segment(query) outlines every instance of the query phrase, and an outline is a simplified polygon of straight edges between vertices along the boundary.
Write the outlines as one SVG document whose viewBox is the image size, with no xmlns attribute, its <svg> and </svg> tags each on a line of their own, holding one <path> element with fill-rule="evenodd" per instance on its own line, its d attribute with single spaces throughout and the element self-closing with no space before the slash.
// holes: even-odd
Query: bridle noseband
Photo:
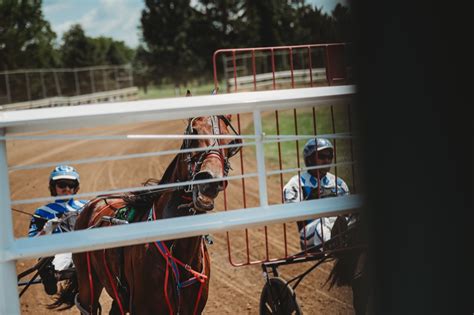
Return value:
<svg viewBox="0 0 474 315">
<path fill-rule="evenodd" d="M 229 159 L 233 156 L 241 149 L 241 147 L 231 149 L 229 149 L 226 157 L 224 154 L 224 149 L 214 148 L 219 145 L 219 140 L 214 137 L 212 144 L 208 146 L 208 149 L 195 155 L 191 152 L 185 153 L 187 157 L 183 160 L 187 162 L 188 174 L 188 178 L 192 180 L 201 170 L 203 162 L 210 156 L 215 156 L 222 162 L 223 168 L 223 177 L 227 176 L 231 167 Z M 219 125 L 219 118 L 232 130 L 235 135 L 240 135 L 231 124 L 227 117 L 220 115 L 215 116 L 209 116 L 212 129 L 212 135 L 220 135 L 221 133 Z M 193 126 L 193 122 L 198 118 L 193 118 L 188 121 L 188 125 L 186 129 L 185 135 L 191 135 L 195 134 Z M 192 143 L 192 139 L 185 139 L 183 143 L 182 149 L 190 149 L 193 147 Z M 192 192 L 194 188 L 192 184 L 185 188 L 185 192 Z M 230 144 L 241 142 L 240 138 L 239 141 L 233 140 Z"/>
</svg>

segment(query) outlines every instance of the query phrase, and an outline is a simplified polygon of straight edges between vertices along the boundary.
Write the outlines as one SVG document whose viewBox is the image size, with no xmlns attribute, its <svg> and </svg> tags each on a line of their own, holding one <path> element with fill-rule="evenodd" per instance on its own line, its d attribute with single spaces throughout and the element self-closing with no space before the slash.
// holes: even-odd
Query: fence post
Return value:
<svg viewBox="0 0 474 315">
<path fill-rule="evenodd" d="M 256 110 L 253 113 L 255 133 L 256 137 L 257 135 L 256 142 L 256 152 L 257 168 L 259 188 L 260 206 L 264 207 L 268 206 L 267 188 L 266 177 L 266 171 L 264 155 L 264 149 L 263 140 L 264 134 L 262 128 L 262 124 L 261 115 L 260 111 Z"/>
<path fill-rule="evenodd" d="M 104 69 L 106 68 L 102 69 L 102 75 L 103 81 L 104 91 L 107 91 L 108 90 L 107 85 L 106 73 L 106 69 Z"/>
<path fill-rule="evenodd" d="M 120 89 L 120 84 L 118 78 L 118 71 L 116 66 L 114 69 L 115 82 L 116 84 L 116 89 Z"/>
<path fill-rule="evenodd" d="M 91 70 L 93 69 L 89 70 L 90 76 L 91 85 L 92 93 L 95 93 L 95 83 L 94 79 L 93 70 Z"/>
<path fill-rule="evenodd" d="M 44 74 L 42 70 L 40 73 L 41 84 L 42 86 L 43 98 L 47 98 L 46 87 L 45 88 L 44 78 Z"/>
<path fill-rule="evenodd" d="M 12 103 L 11 93 L 10 88 L 8 72 L 5 72 L 5 78 L 6 88 L 8 103 Z"/>
<path fill-rule="evenodd" d="M 31 101 L 31 95 L 30 82 L 28 74 L 28 72 L 25 72 L 26 83 L 27 93 L 28 101 Z"/>
<path fill-rule="evenodd" d="M 59 82 L 57 75 L 57 73 L 54 69 L 53 73 L 56 87 L 56 91 L 58 96 L 61 96 L 61 90 Z"/>
<path fill-rule="evenodd" d="M 132 66 L 129 66 L 129 78 L 130 86 L 131 88 L 134 84 L 133 83 L 133 70 Z"/>
<path fill-rule="evenodd" d="M 18 292 L 16 265 L 14 261 L 5 261 L 5 256 L 3 255 L 6 251 L 11 249 L 14 240 L 13 231 L 13 225 L 11 213 L 11 208 L 8 173 L 6 144 L 6 140 L 0 140 L 0 287 L 2 285 L 0 297 L 0 314 L 20 314 L 20 306 Z M 0 136 L 4 136 L 5 132 L 5 128 L 0 128 Z"/>
<path fill-rule="evenodd" d="M 80 88 L 79 84 L 78 79 L 77 69 L 73 69 L 74 73 L 75 82 L 76 92 L 76 96 L 80 95 Z"/>
</svg>

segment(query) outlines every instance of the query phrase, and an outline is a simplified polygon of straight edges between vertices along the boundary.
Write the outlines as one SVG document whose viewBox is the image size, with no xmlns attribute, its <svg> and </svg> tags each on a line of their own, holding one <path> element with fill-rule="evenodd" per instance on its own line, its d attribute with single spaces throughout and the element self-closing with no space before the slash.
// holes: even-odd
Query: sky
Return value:
<svg viewBox="0 0 474 315">
<path fill-rule="evenodd" d="M 141 11 L 144 7 L 144 0 L 83 0 L 79 1 L 73 0 L 43 0 L 43 13 L 46 20 L 49 21 L 59 40 L 61 40 L 63 33 L 69 29 L 72 24 L 81 24 L 87 37 L 97 37 L 101 36 L 110 37 L 115 40 L 124 41 L 129 47 L 136 48 L 139 42 L 139 27 Z M 338 2 L 347 5 L 349 0 L 309 0 L 306 2 L 315 5 L 325 13 L 330 14 Z"/>
</svg>

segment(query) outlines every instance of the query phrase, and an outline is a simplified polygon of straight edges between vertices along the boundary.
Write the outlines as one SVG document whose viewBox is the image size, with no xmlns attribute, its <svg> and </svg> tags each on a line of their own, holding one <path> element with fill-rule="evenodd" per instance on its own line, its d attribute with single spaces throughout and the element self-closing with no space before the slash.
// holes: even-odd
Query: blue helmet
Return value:
<svg viewBox="0 0 474 315">
<path fill-rule="evenodd" d="M 79 183 L 80 178 L 78 173 L 74 167 L 67 165 L 59 165 L 51 172 L 50 177 L 50 181 L 55 181 L 61 179 L 66 179 L 75 180 Z"/>
<path fill-rule="evenodd" d="M 307 166 L 312 166 L 307 163 L 309 157 L 313 155 L 316 151 L 320 151 L 324 149 L 328 149 L 329 148 L 333 150 L 334 149 L 332 144 L 328 139 L 324 138 L 316 138 L 308 140 L 304 147 L 303 154 L 306 167 Z"/>
</svg>

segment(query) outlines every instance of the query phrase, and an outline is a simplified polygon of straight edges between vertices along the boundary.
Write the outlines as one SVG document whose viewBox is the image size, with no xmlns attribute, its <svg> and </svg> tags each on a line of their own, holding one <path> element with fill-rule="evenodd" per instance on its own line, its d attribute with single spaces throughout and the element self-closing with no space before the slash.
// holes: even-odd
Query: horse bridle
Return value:
<svg viewBox="0 0 474 315">
<path fill-rule="evenodd" d="M 195 178 L 196 174 L 200 172 L 202 164 L 207 157 L 215 154 L 223 164 L 223 177 L 226 177 L 231 168 L 229 159 L 240 151 L 241 147 L 229 147 L 227 156 L 223 155 L 224 149 L 212 148 L 219 145 L 219 140 L 215 137 L 213 143 L 208 148 L 208 149 L 197 154 L 193 154 L 192 152 L 188 152 L 185 161 L 187 162 L 188 170 L 188 175 L 191 180 Z M 220 135 L 219 119 L 221 119 L 232 131 L 235 135 L 239 135 L 239 134 L 232 125 L 227 117 L 220 115 L 209 116 L 211 124 L 213 135 Z M 185 134 L 186 135 L 191 135 L 195 134 L 193 127 L 193 123 L 196 118 L 189 119 Z M 185 139 L 183 145 L 183 149 L 192 149 L 192 139 Z M 242 142 L 241 139 L 231 140 L 230 145 L 238 144 Z M 192 184 L 185 188 L 185 192 L 192 192 L 193 188 Z"/>
</svg>

